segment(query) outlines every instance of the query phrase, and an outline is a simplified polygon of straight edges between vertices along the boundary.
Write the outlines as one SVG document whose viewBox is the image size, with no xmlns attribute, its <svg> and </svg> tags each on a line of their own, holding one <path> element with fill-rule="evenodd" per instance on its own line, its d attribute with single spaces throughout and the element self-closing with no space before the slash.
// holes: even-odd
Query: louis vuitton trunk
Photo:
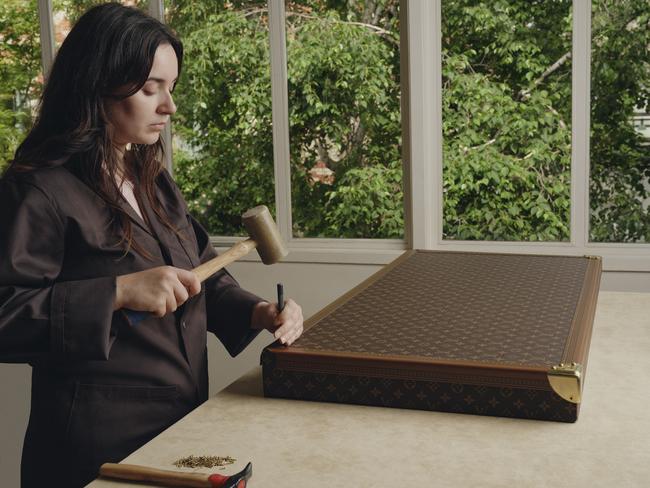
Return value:
<svg viewBox="0 0 650 488">
<path fill-rule="evenodd" d="M 597 257 L 554 256 L 430 251 L 407 252 L 305 322 L 305 332 L 290 348 L 273 343 L 262 352 L 264 395 L 273 397 L 570 422 L 577 421 L 601 273 L 601 260 Z"/>
</svg>

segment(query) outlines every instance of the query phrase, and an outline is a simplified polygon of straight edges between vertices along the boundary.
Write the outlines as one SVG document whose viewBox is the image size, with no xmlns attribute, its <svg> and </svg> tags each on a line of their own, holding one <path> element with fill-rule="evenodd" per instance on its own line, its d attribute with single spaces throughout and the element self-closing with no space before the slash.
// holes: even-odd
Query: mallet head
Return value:
<svg viewBox="0 0 650 488">
<path fill-rule="evenodd" d="M 268 265 L 276 263 L 288 255 L 288 250 L 268 209 L 265 205 L 260 205 L 246 211 L 242 216 L 242 221 L 250 236 L 257 244 L 257 250 L 263 263 Z"/>
</svg>

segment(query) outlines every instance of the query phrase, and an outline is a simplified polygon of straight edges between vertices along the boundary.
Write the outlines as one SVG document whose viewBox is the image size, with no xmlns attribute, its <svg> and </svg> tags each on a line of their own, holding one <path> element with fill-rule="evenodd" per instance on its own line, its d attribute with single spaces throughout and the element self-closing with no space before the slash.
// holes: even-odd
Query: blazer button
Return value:
<svg viewBox="0 0 650 488">
<path fill-rule="evenodd" d="M 185 329 L 186 329 L 186 321 L 184 320 L 182 320 L 181 323 L 182 328 Z"/>
</svg>

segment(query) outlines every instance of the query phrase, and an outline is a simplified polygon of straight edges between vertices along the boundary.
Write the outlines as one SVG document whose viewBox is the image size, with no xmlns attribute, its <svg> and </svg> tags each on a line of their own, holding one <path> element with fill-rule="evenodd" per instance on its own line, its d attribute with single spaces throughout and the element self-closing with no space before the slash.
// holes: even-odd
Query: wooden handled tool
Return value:
<svg viewBox="0 0 650 488">
<path fill-rule="evenodd" d="M 231 476 L 226 476 L 218 474 L 194 473 L 165 470 L 136 465 L 126 464 L 104 463 L 100 468 L 100 475 L 105 477 L 157 483 L 165 486 L 197 488 L 246 488 L 247 481 L 252 475 L 252 465 L 250 461 L 243 470 Z"/>
<path fill-rule="evenodd" d="M 245 212 L 242 216 L 242 221 L 250 236 L 251 237 L 236 244 L 222 254 L 198 266 L 192 270 L 202 282 L 227 265 L 246 255 L 256 248 L 263 263 L 267 265 L 274 264 L 287 256 L 288 250 L 266 205 L 260 205 Z M 150 315 L 150 313 L 125 309 L 124 311 L 131 325 L 135 325 Z"/>
<path fill-rule="evenodd" d="M 242 216 L 243 223 L 251 237 L 236 244 L 222 254 L 193 269 L 199 280 L 203 281 L 225 266 L 244 256 L 256 248 L 263 263 L 268 265 L 277 263 L 289 253 L 286 246 L 268 209 L 265 205 L 260 205 L 245 212 Z"/>
</svg>

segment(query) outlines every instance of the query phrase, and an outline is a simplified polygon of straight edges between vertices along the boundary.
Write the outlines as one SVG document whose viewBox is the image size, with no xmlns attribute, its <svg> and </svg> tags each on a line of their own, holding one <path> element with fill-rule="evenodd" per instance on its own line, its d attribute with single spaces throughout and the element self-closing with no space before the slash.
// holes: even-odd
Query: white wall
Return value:
<svg viewBox="0 0 650 488">
<path fill-rule="evenodd" d="M 0 364 L 0 384 L 4 393 L 2 401 L 2 413 L 0 417 L 0 485 L 8 488 L 19 487 L 20 459 L 24 435 L 29 414 L 30 398 L 30 388 L 31 368 L 26 365 Z"/>
<path fill-rule="evenodd" d="M 276 282 L 283 282 L 286 296 L 295 299 L 303 308 L 305 318 L 310 316 L 381 268 L 377 265 L 345 265 L 302 263 L 285 263 L 272 266 L 265 266 L 257 262 L 240 262 L 228 267 L 242 286 L 266 299 L 275 301 Z M 0 383 L 5 391 L 0 418 L 0 486 L 6 488 L 19 487 L 20 454 L 29 411 L 30 368 L 25 365 L 14 365 L 0 364 Z M 211 396 L 216 393 L 258 363 L 261 349 L 274 340 L 270 334 L 262 333 L 239 357 L 232 359 L 216 339 L 209 341 L 210 379 Z M 650 292 L 650 273 L 603 273 L 600 289 L 607 290 Z"/>
</svg>

